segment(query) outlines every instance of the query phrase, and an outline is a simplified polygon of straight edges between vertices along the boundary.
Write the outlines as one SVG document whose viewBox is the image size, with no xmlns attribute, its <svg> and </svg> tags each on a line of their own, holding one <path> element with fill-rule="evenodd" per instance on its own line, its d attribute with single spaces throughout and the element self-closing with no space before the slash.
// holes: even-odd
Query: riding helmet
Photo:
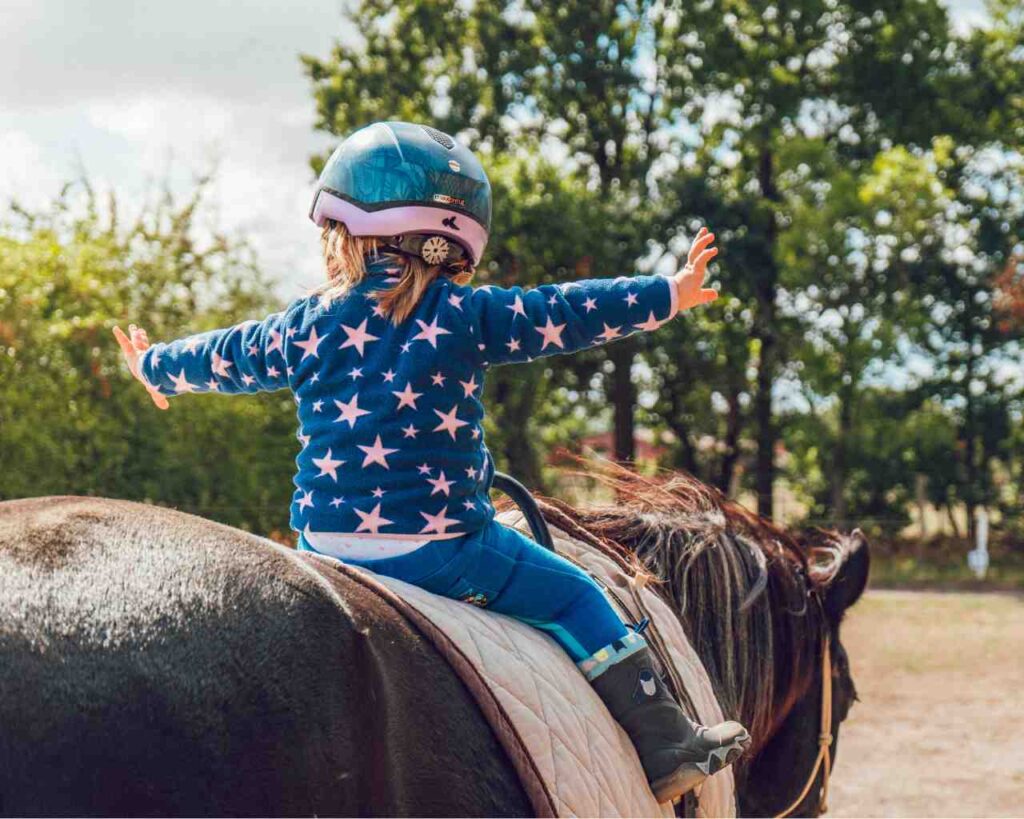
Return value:
<svg viewBox="0 0 1024 819">
<path fill-rule="evenodd" d="M 488 240 L 491 218 L 491 186 L 476 155 L 447 134 L 427 126 L 387 120 L 363 128 L 347 137 L 332 154 L 320 174 L 309 217 L 320 227 L 329 219 L 344 223 L 352 235 L 381 237 L 387 244 L 422 257 L 429 264 L 451 264 L 464 260 L 477 265 Z"/>
</svg>

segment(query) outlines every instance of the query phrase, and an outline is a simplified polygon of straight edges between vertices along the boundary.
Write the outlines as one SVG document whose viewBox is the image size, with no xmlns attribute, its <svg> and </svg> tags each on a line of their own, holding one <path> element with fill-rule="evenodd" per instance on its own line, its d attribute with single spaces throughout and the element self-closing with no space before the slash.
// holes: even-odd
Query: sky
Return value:
<svg viewBox="0 0 1024 819">
<path fill-rule="evenodd" d="M 333 42 L 353 36 L 343 27 L 342 0 L 177 0 L 173 3 L 144 0 L 0 0 L 0 202 L 15 198 L 28 205 L 44 205 L 66 181 L 86 176 L 98 190 L 114 189 L 130 213 L 165 179 L 184 192 L 195 175 L 217 167 L 212 205 L 220 228 L 246 236 L 253 242 L 264 270 L 279 283 L 282 297 L 293 298 L 317 283 L 320 273 L 318 234 L 307 218 L 313 183 L 308 158 L 334 145 L 331 137 L 314 131 L 314 110 L 310 84 L 300 68 L 299 53 L 326 57 Z M 983 19 L 983 0 L 949 0 L 956 25 L 965 27 Z"/>
</svg>

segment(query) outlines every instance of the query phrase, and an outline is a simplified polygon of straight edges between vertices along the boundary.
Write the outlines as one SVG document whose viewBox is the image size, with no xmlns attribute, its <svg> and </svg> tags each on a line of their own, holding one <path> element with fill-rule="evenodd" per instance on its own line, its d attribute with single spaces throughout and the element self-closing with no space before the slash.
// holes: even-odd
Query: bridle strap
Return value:
<svg viewBox="0 0 1024 819">
<path fill-rule="evenodd" d="M 832 674 L 830 654 L 830 637 L 826 630 L 822 643 L 822 698 L 820 731 L 818 741 L 819 748 L 817 756 L 806 783 L 798 796 L 785 810 L 777 815 L 778 819 L 786 818 L 795 811 L 807 796 L 817 779 L 819 771 L 823 771 L 823 778 L 817 811 L 817 816 L 826 813 L 828 808 L 827 802 L 831 765 L 831 746 L 833 739 L 831 734 L 832 718 Z"/>
</svg>

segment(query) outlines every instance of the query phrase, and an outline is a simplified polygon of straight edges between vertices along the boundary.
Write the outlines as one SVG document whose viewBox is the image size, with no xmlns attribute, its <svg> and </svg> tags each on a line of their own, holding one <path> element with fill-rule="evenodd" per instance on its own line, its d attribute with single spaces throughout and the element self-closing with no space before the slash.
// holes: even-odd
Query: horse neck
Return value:
<svg viewBox="0 0 1024 819">
<path fill-rule="evenodd" d="M 780 550 L 766 559 L 767 582 L 763 590 L 741 610 L 742 599 L 748 587 L 749 565 L 744 556 L 749 554 L 750 544 L 720 543 L 719 558 L 701 567 L 694 560 L 682 574 L 667 578 L 684 626 L 706 668 L 725 715 L 745 723 L 759 745 L 766 743 L 813 682 L 824 621 L 816 599 L 807 595 L 806 567 L 795 557 Z"/>
</svg>

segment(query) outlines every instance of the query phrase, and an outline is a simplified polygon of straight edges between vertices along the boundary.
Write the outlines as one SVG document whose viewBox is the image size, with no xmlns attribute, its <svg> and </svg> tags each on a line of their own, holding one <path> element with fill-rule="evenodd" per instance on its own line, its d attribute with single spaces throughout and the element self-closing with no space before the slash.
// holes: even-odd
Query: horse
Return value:
<svg viewBox="0 0 1024 819">
<path fill-rule="evenodd" d="M 223 525 L 165 508 L 102 498 L 52 497 L 0 502 L 0 813 L 7 815 L 328 814 L 338 815 L 523 816 L 533 810 L 514 769 L 469 693 L 431 645 L 384 600 L 339 573 L 322 571 L 295 551 Z M 620 504 L 583 511 L 550 500 L 543 505 L 549 519 L 578 535 L 613 542 L 658 578 L 706 666 L 727 717 L 741 719 L 750 727 L 756 743 L 737 770 L 738 806 L 742 814 L 770 815 L 792 806 L 791 815 L 816 815 L 828 770 L 815 762 L 819 736 L 826 731 L 832 754 L 855 691 L 839 636 L 840 621 L 866 584 L 868 551 L 862 535 L 822 532 L 793 537 L 683 475 L 661 482 L 618 476 Z M 832 686 L 828 728 L 819 723 L 824 685 L 822 658 Z"/>
</svg>

